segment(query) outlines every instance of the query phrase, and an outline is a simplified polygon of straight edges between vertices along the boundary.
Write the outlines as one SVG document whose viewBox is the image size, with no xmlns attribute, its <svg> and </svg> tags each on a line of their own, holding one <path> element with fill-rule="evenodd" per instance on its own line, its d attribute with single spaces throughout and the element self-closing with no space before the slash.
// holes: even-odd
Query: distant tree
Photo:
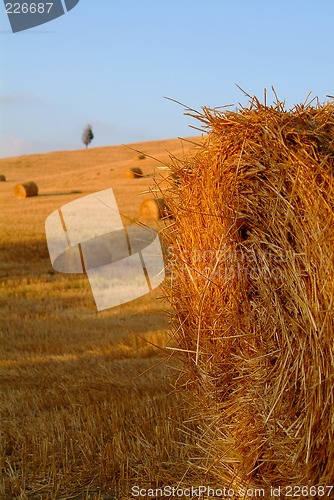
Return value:
<svg viewBox="0 0 334 500">
<path fill-rule="evenodd" d="M 85 145 L 86 147 L 86 149 L 92 140 L 93 140 L 94 136 L 91 125 L 87 125 L 87 126 L 84 131 L 82 137 L 82 141 Z"/>
</svg>

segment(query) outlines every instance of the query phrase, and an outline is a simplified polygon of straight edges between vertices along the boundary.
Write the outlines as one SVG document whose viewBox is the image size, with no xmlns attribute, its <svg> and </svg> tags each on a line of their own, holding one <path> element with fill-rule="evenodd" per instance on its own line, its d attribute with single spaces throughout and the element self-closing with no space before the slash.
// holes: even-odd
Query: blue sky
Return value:
<svg viewBox="0 0 334 500">
<path fill-rule="evenodd" d="M 122 0 L 80 0 L 77 6 L 65 15 L 36 28 L 13 34 L 2 1 L 0 5 L 0 157 L 82 148 L 81 135 L 86 124 L 92 124 L 95 136 L 92 147 L 189 136 L 196 133 L 189 127 L 199 125 L 196 121 L 184 115 L 184 108 L 164 98 L 169 97 L 196 109 L 206 106 L 214 107 L 248 102 L 236 85 L 240 85 L 245 91 L 262 99 L 263 91 L 267 87 L 268 101 L 272 100 L 271 86 L 275 87 L 279 97 L 289 106 L 304 101 L 309 92 L 324 102 L 327 94 L 334 95 L 334 28 L 334 0 L 234 0 Z"/>
</svg>

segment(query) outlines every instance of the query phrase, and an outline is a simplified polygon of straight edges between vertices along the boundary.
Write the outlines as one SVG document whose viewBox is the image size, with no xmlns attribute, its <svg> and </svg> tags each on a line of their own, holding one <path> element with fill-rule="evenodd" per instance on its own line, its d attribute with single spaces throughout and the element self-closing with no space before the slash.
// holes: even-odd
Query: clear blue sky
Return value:
<svg viewBox="0 0 334 500">
<path fill-rule="evenodd" d="M 334 95 L 334 0 L 328 0 L 127 0 L 80 0 L 77 6 L 65 15 L 51 22 L 27 31 L 12 34 L 3 1 L 0 5 L 0 157 L 82 148 L 81 135 L 86 124 L 92 124 L 95 137 L 91 147 L 195 135 L 190 125 L 198 126 L 196 121 L 183 115 L 184 108 L 163 98 L 170 97 L 196 109 L 206 106 L 214 107 L 248 102 L 235 84 L 262 99 L 264 87 L 268 89 L 268 101 L 273 99 L 270 89 L 273 85 L 279 96 L 289 106 L 303 101 L 310 91 L 322 101 L 326 100 L 326 94 Z"/>
</svg>

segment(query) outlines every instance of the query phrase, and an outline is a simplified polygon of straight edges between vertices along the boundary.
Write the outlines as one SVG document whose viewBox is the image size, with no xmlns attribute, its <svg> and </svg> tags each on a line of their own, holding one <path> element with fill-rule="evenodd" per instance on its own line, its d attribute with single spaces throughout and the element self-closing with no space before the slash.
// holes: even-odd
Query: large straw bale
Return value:
<svg viewBox="0 0 334 500">
<path fill-rule="evenodd" d="M 15 197 L 19 199 L 36 196 L 38 195 L 38 186 L 34 183 L 36 182 L 29 181 L 31 182 L 27 182 L 15 185 L 14 190 Z"/>
<path fill-rule="evenodd" d="M 235 498 L 246 498 L 243 488 L 264 488 L 266 498 L 270 498 L 270 487 L 281 487 L 280 498 L 289 498 L 289 487 L 334 485 L 334 170 L 334 103 L 297 106 L 287 112 L 281 102 L 267 107 L 254 98 L 248 108 L 232 111 L 203 108 L 201 113 L 188 113 L 199 119 L 209 131 L 191 157 L 174 165 L 181 182 L 168 202 L 175 219 L 165 235 L 171 249 L 169 266 L 173 277 L 164 287 L 175 310 L 175 333 L 184 359 L 182 383 L 186 385 L 195 401 L 202 437 L 198 445 L 207 458 L 201 462 L 200 473 L 213 475 L 220 485 L 231 486 L 235 491 Z M 321 498 L 322 490 L 305 490 L 302 498 Z"/>
<path fill-rule="evenodd" d="M 6 182 L 6 178 L 5 175 L 1 174 L 0 175 L 0 182 Z"/>
</svg>

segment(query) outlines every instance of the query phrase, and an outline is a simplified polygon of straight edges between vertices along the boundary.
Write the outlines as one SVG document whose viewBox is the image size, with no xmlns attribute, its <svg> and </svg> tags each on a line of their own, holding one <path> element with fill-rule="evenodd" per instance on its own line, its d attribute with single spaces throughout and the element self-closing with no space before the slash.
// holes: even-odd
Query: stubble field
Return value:
<svg viewBox="0 0 334 500">
<path fill-rule="evenodd" d="M 129 303 L 97 313 L 87 276 L 83 275 L 60 274 L 52 269 L 46 243 L 44 225 L 49 214 L 66 203 L 85 195 L 112 187 L 125 224 L 131 224 L 138 220 L 140 201 L 153 196 L 147 190 L 169 173 L 160 168 L 169 161 L 169 152 L 180 158 L 192 144 L 176 139 L 132 145 L 149 156 L 139 161 L 136 152 L 124 146 L 26 156 L 0 160 L 0 172 L 6 175 L 7 181 L 0 184 L 1 211 L 0 216 L 0 393 L 1 431 L 0 452 L 1 462 L 0 497 L 6 499 L 131 499 L 131 488 L 136 485 L 147 488 L 165 485 L 177 485 L 187 475 L 189 455 L 194 436 L 190 430 L 193 426 L 182 392 L 172 389 L 179 369 L 177 356 L 170 357 L 172 342 L 169 331 L 170 309 L 160 289 Z M 34 180 L 39 186 L 39 196 L 20 200 L 14 199 L 13 190 L 15 183 Z M 127 179 L 124 172 L 135 165 L 143 169 L 144 177 L 139 179 Z"/>
</svg>

